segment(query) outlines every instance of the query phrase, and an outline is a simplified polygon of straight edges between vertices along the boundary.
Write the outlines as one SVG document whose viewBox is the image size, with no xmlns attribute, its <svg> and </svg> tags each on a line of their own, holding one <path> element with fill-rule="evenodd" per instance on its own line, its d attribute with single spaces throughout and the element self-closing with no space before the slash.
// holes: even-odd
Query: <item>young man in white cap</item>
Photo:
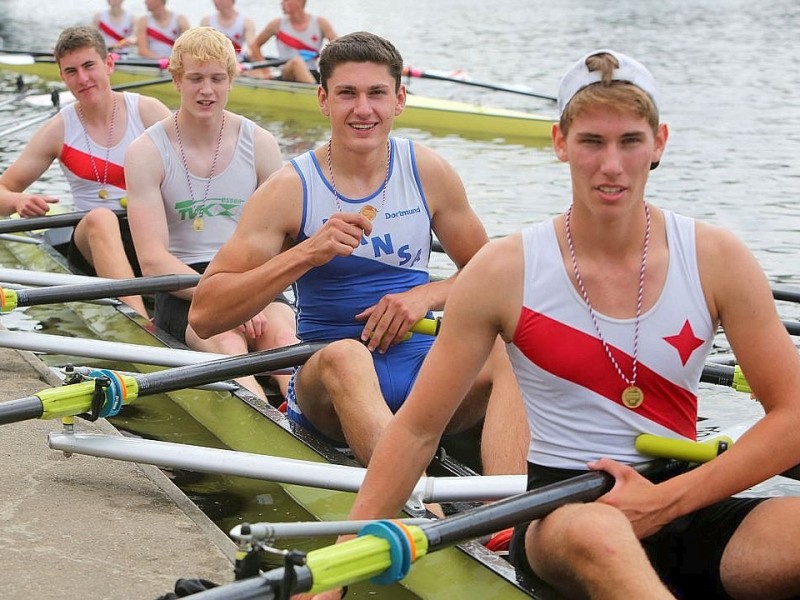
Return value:
<svg viewBox="0 0 800 600">
<path fill-rule="evenodd" d="M 668 137 L 667 127 L 659 122 L 654 79 L 641 64 L 621 54 L 605 50 L 585 55 L 563 78 L 559 92 L 560 122 L 552 128 L 556 157 L 569 164 L 572 180 L 571 205 L 565 213 L 484 247 L 463 270 L 448 297 L 442 329 L 406 402 L 386 429 L 371 458 L 368 474 L 350 515 L 354 520 L 394 515 L 400 509 L 436 447 L 436 440 L 499 335 L 505 339 L 527 408 L 530 428 L 529 487 L 534 488 L 589 470 L 605 470 L 616 478 L 615 488 L 595 503 L 565 505 L 538 522 L 520 525 L 512 545 L 512 561 L 522 575 L 541 578 L 568 597 L 613 598 L 795 598 L 800 589 L 800 498 L 730 499 L 735 494 L 800 463 L 800 358 L 777 315 L 766 276 L 743 244 L 727 231 L 657 208 L 644 199 L 649 171 L 659 163 Z M 647 432 L 677 438 L 695 439 L 698 381 L 718 326 L 722 327 L 767 415 L 729 450 L 705 465 L 654 485 L 627 465 L 645 460 L 633 446 L 637 434 Z"/>
</svg>

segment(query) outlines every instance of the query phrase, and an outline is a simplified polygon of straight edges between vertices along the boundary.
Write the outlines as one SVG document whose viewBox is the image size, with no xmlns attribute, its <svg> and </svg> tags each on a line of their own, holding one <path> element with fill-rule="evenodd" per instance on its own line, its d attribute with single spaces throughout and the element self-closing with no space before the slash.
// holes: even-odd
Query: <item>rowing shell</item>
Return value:
<svg viewBox="0 0 800 600">
<path fill-rule="evenodd" d="M 228 391 L 206 391 L 193 389 L 168 393 L 168 399 L 213 435 L 215 445 L 238 451 L 299 460 L 354 466 L 354 462 L 338 450 L 312 436 L 287 420 L 283 414 L 245 390 Z M 472 598 L 540 598 L 544 596 L 523 592 L 516 582 L 513 570 L 505 560 L 475 542 L 439 552 L 399 584 L 418 597 L 427 599 Z M 31 307 L 25 310 L 26 317 L 42 321 L 55 320 L 60 334 L 161 347 L 170 343 L 169 337 L 153 329 L 150 323 L 122 304 L 114 306 L 79 303 L 71 303 L 65 306 Z M 282 484 L 280 488 L 317 520 L 336 521 L 346 518 L 353 500 L 353 493 L 308 487 L 295 484 Z M 45 271 L 65 272 L 63 260 L 48 244 L 34 245 L 0 241 L 0 264 L 7 267 L 20 267 Z M 127 363 L 119 365 L 92 364 L 99 367 L 144 372 L 155 370 L 153 366 Z M 62 356 L 42 356 L 51 367 L 69 363 L 86 364 L 85 360 Z M 124 410 L 116 421 L 117 425 L 131 421 Z M 3 318 L 6 325 L 11 326 L 10 318 L 19 318 L 16 312 Z M 452 458 L 444 464 L 454 464 Z"/>
<path fill-rule="evenodd" d="M 435 133 L 448 134 L 457 133 L 463 137 L 489 140 L 500 139 L 530 145 L 544 145 L 549 143 L 554 119 L 547 115 L 515 110 L 491 107 L 456 101 L 409 94 L 404 112 L 396 119 L 396 126 L 421 129 Z M 326 125 L 327 121 L 320 113 L 316 91 L 317 85 L 238 77 L 229 95 L 228 108 L 236 112 L 276 117 L 281 119 L 302 117 L 304 123 Z M 112 85 L 120 85 L 149 80 L 166 73 L 148 67 L 128 67 L 119 61 L 112 76 Z M 59 81 L 57 69 L 53 63 L 44 62 L 22 65 L 10 65 L 2 61 L 0 69 L 20 73 L 36 75 L 46 80 Z M 171 81 L 140 88 L 143 92 L 158 98 L 172 106 L 178 106 L 179 96 Z"/>
</svg>

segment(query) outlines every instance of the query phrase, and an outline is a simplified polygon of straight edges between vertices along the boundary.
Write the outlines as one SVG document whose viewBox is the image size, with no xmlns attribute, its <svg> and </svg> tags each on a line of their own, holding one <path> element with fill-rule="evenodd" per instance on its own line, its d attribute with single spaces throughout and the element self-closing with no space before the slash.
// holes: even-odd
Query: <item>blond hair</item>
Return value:
<svg viewBox="0 0 800 600">
<path fill-rule="evenodd" d="M 202 26 L 190 28 L 178 37 L 172 49 L 169 64 L 169 72 L 174 77 L 182 75 L 184 71 L 184 54 L 201 62 L 222 62 L 225 66 L 229 76 L 232 80 L 237 72 L 237 63 L 233 42 L 223 34 L 211 27 Z"/>
</svg>

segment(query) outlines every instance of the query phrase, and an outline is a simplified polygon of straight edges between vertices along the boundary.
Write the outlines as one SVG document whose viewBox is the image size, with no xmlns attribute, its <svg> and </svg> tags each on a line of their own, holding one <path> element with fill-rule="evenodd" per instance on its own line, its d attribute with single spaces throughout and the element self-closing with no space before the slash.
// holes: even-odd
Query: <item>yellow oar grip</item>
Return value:
<svg viewBox="0 0 800 600">
<path fill-rule="evenodd" d="M 16 308 L 18 303 L 18 297 L 16 291 L 12 289 L 0 288 L 0 313 L 10 312 Z"/>
<path fill-rule="evenodd" d="M 733 444 L 733 440 L 727 436 L 720 436 L 699 442 L 682 439 L 677 439 L 649 434 L 641 434 L 636 438 L 635 445 L 637 451 L 644 455 L 662 458 L 670 458 L 695 463 L 703 463 L 711 460 L 723 452 Z"/>
<path fill-rule="evenodd" d="M 41 419 L 51 419 L 82 414 L 91 410 L 92 401 L 96 384 L 94 380 L 89 380 L 82 382 L 43 390 L 35 395 L 42 401 L 43 411 Z M 130 404 L 138 395 L 138 382 L 133 377 L 123 375 L 122 379 L 125 385 L 125 393 L 124 404 Z"/>
<path fill-rule="evenodd" d="M 309 591 L 313 594 L 327 590 L 334 589 L 376 576 L 384 572 L 391 566 L 390 545 L 387 540 L 371 535 L 365 535 L 340 544 L 325 547 L 308 553 L 306 563 L 313 576 L 313 586 Z M 413 539 L 417 560 L 428 552 L 428 540 L 423 531 L 417 526 L 408 526 L 407 528 Z"/>
<path fill-rule="evenodd" d="M 731 385 L 732 388 L 737 391 L 747 393 L 752 393 L 751 389 L 742 371 L 741 367 L 738 364 L 734 366 L 734 371 L 733 382 Z"/>
<path fill-rule="evenodd" d="M 441 317 L 437 317 L 435 318 L 423 318 L 412 326 L 411 331 L 417 333 L 434 336 L 438 334 L 441 324 Z"/>
</svg>

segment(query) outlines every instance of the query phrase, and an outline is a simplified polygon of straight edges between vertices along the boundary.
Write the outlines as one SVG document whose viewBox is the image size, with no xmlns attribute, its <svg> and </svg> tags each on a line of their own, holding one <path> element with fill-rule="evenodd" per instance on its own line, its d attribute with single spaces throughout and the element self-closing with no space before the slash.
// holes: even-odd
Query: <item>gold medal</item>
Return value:
<svg viewBox="0 0 800 600">
<path fill-rule="evenodd" d="M 106 189 L 102 188 L 98 191 L 98 197 L 103 200 L 105 200 L 109 197 L 109 193 Z"/>
<path fill-rule="evenodd" d="M 626 387 L 621 396 L 622 403 L 627 407 L 631 409 L 635 409 L 642 405 L 644 401 L 644 395 L 641 389 L 635 385 L 631 385 Z"/>
<path fill-rule="evenodd" d="M 193 221 L 193 229 L 198 232 L 203 231 L 204 227 L 203 219 L 199 216 L 197 216 Z"/>
<path fill-rule="evenodd" d="M 376 208 L 370 205 L 365 205 L 359 210 L 360 214 L 368 219 L 368 220 L 373 221 L 377 215 L 378 212 Z"/>
</svg>

